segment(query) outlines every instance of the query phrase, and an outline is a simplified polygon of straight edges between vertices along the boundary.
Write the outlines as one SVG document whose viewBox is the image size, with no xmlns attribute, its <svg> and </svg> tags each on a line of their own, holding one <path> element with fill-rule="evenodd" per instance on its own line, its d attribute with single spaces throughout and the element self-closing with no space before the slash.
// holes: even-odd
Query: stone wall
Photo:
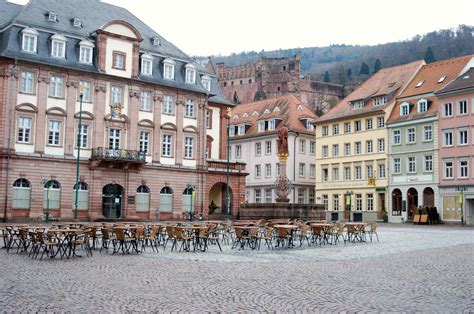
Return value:
<svg viewBox="0 0 474 314">
<path fill-rule="evenodd" d="M 239 214 L 239 219 L 245 220 L 262 219 L 277 219 L 284 218 L 310 220 L 321 220 L 325 219 L 324 205 L 316 204 L 300 204 L 278 203 L 267 204 L 261 203 L 247 203 L 245 204 L 241 204 Z"/>
</svg>

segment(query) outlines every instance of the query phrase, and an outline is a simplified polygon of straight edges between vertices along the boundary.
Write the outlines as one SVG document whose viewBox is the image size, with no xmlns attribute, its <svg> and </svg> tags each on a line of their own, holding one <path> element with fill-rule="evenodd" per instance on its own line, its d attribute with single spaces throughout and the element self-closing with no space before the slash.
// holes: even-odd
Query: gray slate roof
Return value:
<svg viewBox="0 0 474 314">
<path fill-rule="evenodd" d="M 470 69 L 451 82 L 442 89 L 437 91 L 436 94 L 440 94 L 445 93 L 452 92 L 456 91 L 470 88 L 474 88 L 474 68 L 470 68 Z"/>
</svg>

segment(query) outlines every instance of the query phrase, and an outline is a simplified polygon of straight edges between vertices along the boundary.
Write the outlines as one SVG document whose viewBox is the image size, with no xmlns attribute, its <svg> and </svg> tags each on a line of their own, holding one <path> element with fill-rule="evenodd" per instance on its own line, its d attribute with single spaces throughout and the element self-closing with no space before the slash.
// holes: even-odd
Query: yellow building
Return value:
<svg viewBox="0 0 474 314">
<path fill-rule="evenodd" d="M 387 163 L 388 145 L 388 133 L 385 124 L 396 101 L 396 97 L 400 94 L 425 62 L 417 61 L 409 64 L 383 69 L 376 73 L 342 101 L 316 121 L 316 195 L 317 203 L 323 203 L 327 211 L 327 219 L 334 220 L 340 220 L 345 219 L 371 221 L 381 218 L 380 212 L 386 209 L 387 199 L 386 190 L 388 183 L 388 167 Z"/>
</svg>

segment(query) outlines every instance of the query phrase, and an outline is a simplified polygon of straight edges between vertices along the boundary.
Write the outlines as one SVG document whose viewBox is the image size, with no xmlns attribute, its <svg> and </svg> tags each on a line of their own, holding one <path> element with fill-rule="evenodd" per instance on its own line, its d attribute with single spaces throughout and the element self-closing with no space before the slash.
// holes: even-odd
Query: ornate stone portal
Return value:
<svg viewBox="0 0 474 314">
<path fill-rule="evenodd" d="M 278 202 L 289 203 L 289 199 L 288 196 L 292 189 L 293 189 L 293 185 L 287 177 L 286 173 L 287 167 L 287 160 L 289 155 L 288 148 L 288 127 L 284 126 L 278 130 L 278 151 L 280 170 L 280 175 L 274 184 L 274 188 L 276 192 L 277 196 L 276 201 Z"/>
</svg>

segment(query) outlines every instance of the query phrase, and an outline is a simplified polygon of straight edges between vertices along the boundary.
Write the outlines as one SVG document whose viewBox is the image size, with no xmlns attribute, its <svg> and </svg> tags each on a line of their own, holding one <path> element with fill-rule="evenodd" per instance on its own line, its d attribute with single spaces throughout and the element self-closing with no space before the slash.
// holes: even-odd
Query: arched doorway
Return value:
<svg viewBox="0 0 474 314">
<path fill-rule="evenodd" d="M 402 211 L 402 191 L 401 193 L 400 189 L 394 189 L 392 192 L 392 216 L 400 216 Z"/>
<path fill-rule="evenodd" d="M 113 219 L 120 218 L 122 213 L 121 214 L 122 205 L 123 187 L 118 184 L 109 184 L 103 187 L 103 214 L 105 218 L 109 218 Z"/>
<path fill-rule="evenodd" d="M 412 219 L 414 214 L 418 214 L 417 210 L 418 206 L 418 193 L 416 189 L 414 188 L 410 188 L 407 192 L 407 199 L 408 215 L 408 219 Z"/>
<path fill-rule="evenodd" d="M 185 212 L 192 212 L 194 213 L 193 194 L 194 189 L 193 188 L 192 186 L 187 186 L 182 195 L 182 211 Z"/>
<path fill-rule="evenodd" d="M 434 207 L 434 190 L 430 187 L 428 187 L 423 190 L 423 202 L 425 207 Z"/>
<path fill-rule="evenodd" d="M 229 185 L 229 209 L 226 208 L 226 203 L 227 185 L 224 183 L 220 182 L 213 185 L 209 192 L 209 214 L 232 214 L 232 190 Z"/>
</svg>

